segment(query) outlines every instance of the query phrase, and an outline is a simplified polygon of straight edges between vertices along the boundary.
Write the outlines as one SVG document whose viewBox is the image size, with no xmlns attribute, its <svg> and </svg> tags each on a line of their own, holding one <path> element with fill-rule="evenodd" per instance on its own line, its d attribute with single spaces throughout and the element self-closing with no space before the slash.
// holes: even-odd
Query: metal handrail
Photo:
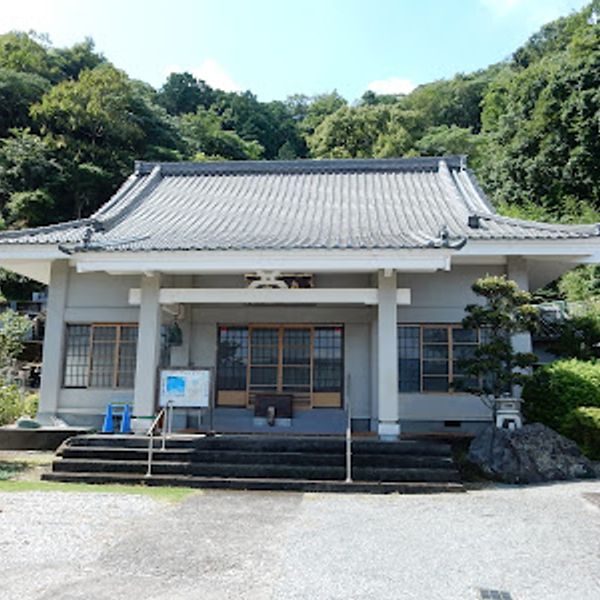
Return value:
<svg viewBox="0 0 600 600">
<path fill-rule="evenodd" d="M 173 407 L 171 402 L 168 402 L 166 406 L 161 409 L 153 421 L 147 432 L 149 440 L 147 458 L 147 466 L 146 477 L 150 477 L 152 474 L 152 470 L 154 447 L 154 441 L 155 433 L 159 423 L 160 423 L 163 418 L 161 452 L 166 449 L 167 434 L 171 432 L 172 425 Z"/>
<path fill-rule="evenodd" d="M 346 441 L 345 445 L 346 451 L 346 483 L 352 483 L 352 448 L 351 413 L 350 380 L 351 382 L 350 374 L 347 375 L 346 396 L 347 415 L 346 430 Z"/>
</svg>

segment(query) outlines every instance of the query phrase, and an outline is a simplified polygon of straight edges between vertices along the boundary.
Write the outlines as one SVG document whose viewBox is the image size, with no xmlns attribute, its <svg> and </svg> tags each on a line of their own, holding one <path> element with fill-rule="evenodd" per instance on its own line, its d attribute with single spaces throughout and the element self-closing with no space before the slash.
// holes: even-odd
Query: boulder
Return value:
<svg viewBox="0 0 600 600">
<path fill-rule="evenodd" d="M 475 464 L 489 477 L 507 483 L 533 483 L 584 478 L 593 478 L 599 475 L 593 463 L 582 454 L 576 443 L 542 424 L 534 423 L 515 430 L 499 429 L 492 425 L 484 429 L 472 442 L 469 449 L 468 459 Z"/>
</svg>

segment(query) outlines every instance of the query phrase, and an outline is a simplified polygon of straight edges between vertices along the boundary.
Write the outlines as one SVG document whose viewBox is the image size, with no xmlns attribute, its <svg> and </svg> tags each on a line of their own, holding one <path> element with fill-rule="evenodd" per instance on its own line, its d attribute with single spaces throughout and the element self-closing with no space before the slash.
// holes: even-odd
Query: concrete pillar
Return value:
<svg viewBox="0 0 600 600">
<path fill-rule="evenodd" d="M 160 353 L 160 342 L 161 308 L 159 303 L 160 281 L 160 274 L 142 275 L 140 288 L 141 296 L 139 319 L 133 413 L 135 417 L 132 427 L 137 431 L 145 431 L 150 426 L 151 418 L 155 413 L 158 375 L 157 371 Z"/>
<path fill-rule="evenodd" d="M 507 275 L 508 279 L 515 281 L 521 290 L 530 291 L 529 284 L 528 266 L 526 259 L 518 256 L 509 256 L 507 262 Z M 532 352 L 532 339 L 530 333 L 521 333 L 513 336 L 512 340 L 513 348 L 519 352 Z"/>
<path fill-rule="evenodd" d="M 378 408 L 378 432 L 381 437 L 395 437 L 400 436 L 398 388 L 397 318 L 397 280 L 396 273 L 393 269 L 390 273 L 378 272 L 378 309 L 377 332 L 378 359 L 377 378 Z"/>
<path fill-rule="evenodd" d="M 378 431 L 378 425 L 379 421 L 378 416 L 379 412 L 378 403 L 378 379 L 377 375 L 378 369 L 378 360 L 377 327 L 378 323 L 377 320 L 376 307 L 374 307 L 374 311 L 370 328 L 370 371 L 371 375 L 370 380 L 371 385 L 370 389 L 371 395 L 371 431 Z"/>
<path fill-rule="evenodd" d="M 69 271 L 68 260 L 55 260 L 51 266 L 43 349 L 43 358 L 41 378 L 40 397 L 37 419 L 44 424 L 51 424 L 58 411 L 58 404 L 63 375 L 62 369 L 65 345 L 65 323 L 64 318 L 68 292 Z"/>
<path fill-rule="evenodd" d="M 508 279 L 515 281 L 521 290 L 530 291 L 529 284 L 528 266 L 526 259 L 516 256 L 509 256 L 507 262 L 507 275 Z M 533 350 L 531 334 L 528 332 L 516 334 L 512 336 L 512 344 L 514 351 L 518 352 L 529 353 Z M 520 398 L 522 391 L 521 385 L 514 385 L 512 391 L 513 396 Z"/>
</svg>

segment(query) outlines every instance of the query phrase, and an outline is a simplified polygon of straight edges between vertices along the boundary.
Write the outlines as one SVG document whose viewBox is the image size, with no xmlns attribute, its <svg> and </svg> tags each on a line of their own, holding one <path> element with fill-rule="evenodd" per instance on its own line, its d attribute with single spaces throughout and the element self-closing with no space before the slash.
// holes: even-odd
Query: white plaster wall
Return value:
<svg viewBox="0 0 600 600">
<path fill-rule="evenodd" d="M 70 269 L 67 299 L 65 313 L 65 323 L 137 323 L 139 318 L 139 308 L 130 306 L 128 300 L 129 290 L 140 286 L 140 276 L 114 276 L 103 273 L 77 273 L 74 269 Z M 70 415 L 82 415 L 82 419 L 89 415 L 98 415 L 104 412 L 107 403 L 133 401 L 133 389 L 74 389 L 61 387 L 58 400 L 58 412 Z M 56 358 L 62 362 L 64 357 L 62 352 Z"/>
<path fill-rule="evenodd" d="M 129 308 L 128 296 L 130 288 L 140 288 L 140 276 L 112 275 L 104 273 L 77 273 L 72 269 L 70 274 L 67 304 L 68 308 Z"/>
<path fill-rule="evenodd" d="M 183 326 L 189 328 L 189 364 L 197 366 L 216 366 L 217 324 L 244 324 L 256 322 L 307 323 L 342 323 L 345 327 L 345 372 L 351 374 L 353 413 L 356 418 L 366 417 L 377 418 L 377 378 L 370 375 L 376 372 L 376 310 L 372 307 L 359 306 L 329 307 L 299 306 L 210 306 L 187 307 Z M 469 287 L 481 275 L 505 273 L 505 268 L 500 266 L 455 266 L 451 272 L 398 275 L 398 286 L 411 288 L 412 304 L 398 307 L 398 323 L 458 323 L 464 315 L 465 304 L 476 300 Z M 139 309 L 128 304 L 129 288 L 140 288 L 139 276 L 111 276 L 107 274 L 80 274 L 70 271 L 65 322 L 137 322 Z M 406 420 L 481 420 L 489 417 L 489 413 L 478 398 L 466 395 L 436 394 L 399 394 L 400 418 Z M 83 390 L 61 389 L 58 411 L 81 412 L 101 412 L 109 401 L 128 399 L 133 395 L 131 390 Z M 244 287 L 243 277 L 224 275 L 220 276 L 173 276 L 165 280 L 165 286 L 174 287 L 193 285 L 211 287 Z M 315 275 L 315 283 L 320 287 L 373 287 L 373 276 L 365 274 Z M 185 357 L 178 355 L 177 363 L 184 367 Z"/>
<path fill-rule="evenodd" d="M 485 275 L 500 275 L 506 273 L 505 266 L 491 266 L 463 265 L 454 267 L 452 271 L 429 274 L 399 274 L 398 279 L 398 286 L 411 288 L 411 306 L 398 306 L 398 323 L 460 323 L 464 315 L 464 309 L 467 304 L 476 302 L 477 298 L 470 289 L 476 279 Z M 481 401 L 479 397 L 467 394 L 444 394 L 430 393 L 422 394 L 399 394 L 400 420 L 428 421 L 437 420 L 479 421 L 491 419 L 491 412 Z"/>
<path fill-rule="evenodd" d="M 476 302 L 476 297 L 471 290 L 471 285 L 480 277 L 487 275 L 500 275 L 505 273 L 505 266 L 489 266 L 463 265 L 454 267 L 451 271 L 447 272 L 404 274 L 398 274 L 398 287 L 407 287 L 411 289 L 411 306 L 398 306 L 398 323 L 459 323 L 464 316 L 464 309 L 467 304 Z"/>
<path fill-rule="evenodd" d="M 344 351 L 345 385 L 348 385 L 348 376 L 350 376 L 350 389 L 346 391 L 351 401 L 351 414 L 353 419 L 370 419 L 370 396 L 371 380 L 370 351 L 371 347 L 370 340 L 370 323 L 365 323 L 346 323 L 344 330 Z"/>
</svg>

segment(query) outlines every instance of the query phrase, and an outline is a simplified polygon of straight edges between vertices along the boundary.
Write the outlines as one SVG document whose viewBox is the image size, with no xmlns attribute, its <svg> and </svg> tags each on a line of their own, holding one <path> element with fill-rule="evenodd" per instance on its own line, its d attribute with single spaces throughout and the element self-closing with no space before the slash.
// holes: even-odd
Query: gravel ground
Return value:
<svg viewBox="0 0 600 600">
<path fill-rule="evenodd" d="M 226 599 L 279 600 L 361 599 L 476 600 L 479 588 L 507 590 L 514 600 L 598 600 L 600 593 L 600 482 L 577 482 L 525 488 L 498 486 L 465 494 L 426 496 L 388 496 L 221 492 L 198 493 L 175 505 L 136 495 L 58 492 L 0 493 L 0 599 L 5 600 Z"/>
</svg>

